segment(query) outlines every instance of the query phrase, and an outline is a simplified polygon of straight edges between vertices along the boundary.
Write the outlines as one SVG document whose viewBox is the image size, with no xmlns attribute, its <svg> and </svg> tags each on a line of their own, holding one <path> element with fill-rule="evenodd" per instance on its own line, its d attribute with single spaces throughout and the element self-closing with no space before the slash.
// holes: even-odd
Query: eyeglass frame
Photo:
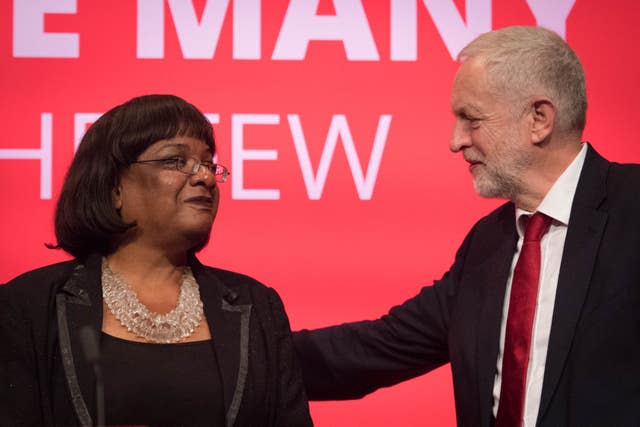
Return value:
<svg viewBox="0 0 640 427">
<path fill-rule="evenodd" d="M 226 167 L 220 164 L 201 160 L 196 157 L 189 157 L 171 156 L 173 157 L 133 161 L 132 164 L 151 164 L 163 162 L 169 162 L 173 161 L 173 164 L 176 170 L 186 175 L 191 176 L 196 175 L 199 171 L 202 165 L 207 171 L 211 172 L 214 178 L 217 183 L 226 183 L 231 172 Z M 186 167 L 189 159 L 194 160 L 194 165 L 190 172 L 184 170 L 179 167 L 179 163 L 182 159 Z"/>
</svg>

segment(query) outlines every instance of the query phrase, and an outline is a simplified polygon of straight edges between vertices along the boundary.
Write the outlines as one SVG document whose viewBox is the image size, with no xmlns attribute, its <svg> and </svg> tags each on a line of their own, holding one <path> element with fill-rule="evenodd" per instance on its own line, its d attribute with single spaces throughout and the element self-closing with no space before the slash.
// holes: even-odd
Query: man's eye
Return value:
<svg viewBox="0 0 640 427">
<path fill-rule="evenodd" d="M 474 116 L 469 115 L 465 113 L 464 112 L 461 116 L 461 117 L 464 121 L 468 122 L 471 128 L 475 128 L 479 127 L 480 123 L 480 119 Z"/>
</svg>

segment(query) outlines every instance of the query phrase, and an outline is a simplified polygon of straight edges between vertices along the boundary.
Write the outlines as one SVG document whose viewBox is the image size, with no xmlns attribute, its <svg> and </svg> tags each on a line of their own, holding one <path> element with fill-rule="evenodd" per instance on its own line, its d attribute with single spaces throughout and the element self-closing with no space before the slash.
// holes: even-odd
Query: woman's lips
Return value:
<svg viewBox="0 0 640 427">
<path fill-rule="evenodd" d="M 212 208 L 213 206 L 213 199 L 210 197 L 202 196 L 198 196 L 196 197 L 192 197 L 184 200 L 185 204 L 186 203 L 192 204 L 208 208 Z"/>
</svg>

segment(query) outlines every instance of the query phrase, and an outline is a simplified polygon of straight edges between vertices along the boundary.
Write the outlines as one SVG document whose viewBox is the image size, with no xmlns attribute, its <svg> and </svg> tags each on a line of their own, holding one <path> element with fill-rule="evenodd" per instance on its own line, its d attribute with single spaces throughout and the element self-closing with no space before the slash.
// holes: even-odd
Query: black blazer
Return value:
<svg viewBox="0 0 640 427">
<path fill-rule="evenodd" d="M 573 203 L 558 281 L 537 426 L 640 426 L 640 166 L 609 163 L 589 147 Z M 492 426 L 493 386 L 499 349 L 500 323 L 507 279 L 517 241 L 513 203 L 506 203 L 478 222 L 466 237 L 449 272 L 440 279 L 378 320 L 352 323 L 313 331 L 294 333 L 294 344 L 302 362 L 304 379 L 309 398 L 322 400 L 358 398 L 375 390 L 424 373 L 450 361 L 452 369 L 458 426 Z M 425 414 L 425 423 L 429 423 L 429 414 Z"/>
<path fill-rule="evenodd" d="M 29 272 L 0 287 L 0 426 L 92 425 L 95 421 L 95 377 L 82 352 L 79 331 L 86 324 L 100 332 L 102 323 L 101 256 L 91 256 L 85 262 L 73 261 L 53 265 Z M 191 264 L 194 276 L 199 284 L 206 317 L 212 336 L 222 382 L 227 426 L 307 426 L 312 424 L 297 362 L 294 357 L 288 320 L 281 301 L 275 291 L 246 276 L 204 266 L 193 257 Z"/>
</svg>

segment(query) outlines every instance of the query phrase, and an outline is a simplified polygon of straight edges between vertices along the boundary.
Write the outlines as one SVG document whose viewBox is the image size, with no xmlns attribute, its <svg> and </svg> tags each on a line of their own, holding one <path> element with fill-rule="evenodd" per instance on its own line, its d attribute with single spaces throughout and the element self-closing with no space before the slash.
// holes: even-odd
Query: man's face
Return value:
<svg viewBox="0 0 640 427">
<path fill-rule="evenodd" d="M 526 169 L 531 164 L 530 151 L 530 137 L 527 131 L 526 115 L 522 114 L 525 104 L 509 105 L 505 97 L 497 97 L 489 85 L 485 67 L 479 60 L 471 59 L 462 64 L 454 81 L 451 100 L 453 113 L 456 119 L 449 148 L 454 152 L 462 151 L 474 180 L 475 191 L 482 197 L 496 197 L 512 199 L 523 190 L 523 176 Z"/>
</svg>

